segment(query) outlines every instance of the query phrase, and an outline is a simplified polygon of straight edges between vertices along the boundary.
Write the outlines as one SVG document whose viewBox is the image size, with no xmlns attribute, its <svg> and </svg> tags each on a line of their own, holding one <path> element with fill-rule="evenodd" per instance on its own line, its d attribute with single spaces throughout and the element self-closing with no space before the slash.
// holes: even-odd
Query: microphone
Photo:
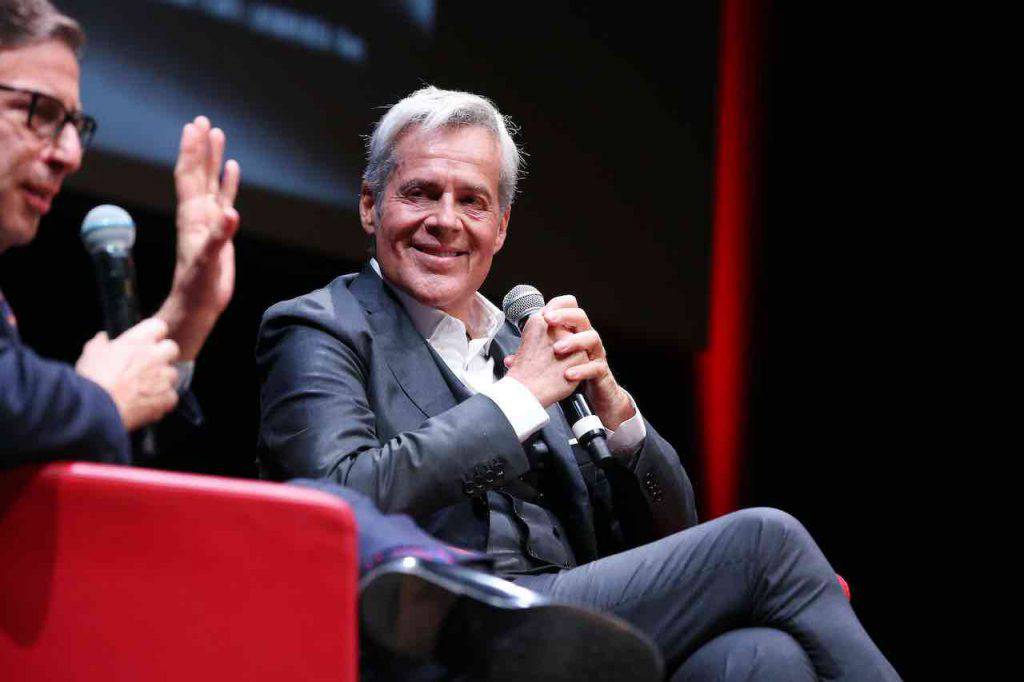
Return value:
<svg viewBox="0 0 1024 682">
<path fill-rule="evenodd" d="M 98 206 L 89 211 L 82 223 L 81 238 L 94 263 L 102 308 L 105 330 L 110 338 L 114 338 L 136 324 L 140 320 L 136 294 L 135 271 L 131 250 L 135 240 L 135 225 L 129 214 L 123 208 L 107 204 Z"/>
<path fill-rule="evenodd" d="M 139 322 L 140 318 L 136 292 L 135 269 L 131 254 L 131 249 L 135 241 L 136 232 L 133 220 L 124 209 L 114 205 L 105 204 L 96 207 L 89 211 L 83 220 L 80 235 L 86 249 L 91 256 L 94 264 L 103 314 L 104 326 L 109 338 L 113 339 Z M 151 427 L 146 427 L 139 433 L 135 433 L 136 443 L 144 457 L 153 457 L 156 451 L 155 438 Z"/>
<path fill-rule="evenodd" d="M 607 445 L 604 429 L 599 417 L 592 412 L 583 394 L 583 381 L 570 396 L 560 402 L 563 411 L 568 419 L 578 443 L 586 449 L 594 463 L 605 470 L 615 462 Z M 544 297 L 534 286 L 521 284 L 513 287 L 503 299 L 502 308 L 508 321 L 516 325 L 522 332 L 530 316 L 540 311 L 545 305 Z"/>
</svg>

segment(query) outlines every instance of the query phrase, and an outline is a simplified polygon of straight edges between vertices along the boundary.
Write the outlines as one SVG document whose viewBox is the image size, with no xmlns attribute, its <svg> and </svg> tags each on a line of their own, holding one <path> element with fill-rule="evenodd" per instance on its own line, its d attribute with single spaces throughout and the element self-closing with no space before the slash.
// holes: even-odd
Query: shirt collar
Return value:
<svg viewBox="0 0 1024 682">
<path fill-rule="evenodd" d="M 475 339 L 487 339 L 483 345 L 485 353 L 491 342 L 501 328 L 505 317 L 498 308 L 478 292 L 474 294 L 474 304 L 470 312 L 471 329 L 467 332 L 466 325 L 460 320 L 440 310 L 424 305 L 398 287 L 390 283 L 384 276 L 376 259 L 371 257 L 370 265 L 382 280 L 388 283 L 391 289 L 395 292 L 418 332 L 429 341 L 435 341 L 437 336 L 450 334 L 457 330 L 459 335 L 464 339 L 468 336 Z"/>
</svg>

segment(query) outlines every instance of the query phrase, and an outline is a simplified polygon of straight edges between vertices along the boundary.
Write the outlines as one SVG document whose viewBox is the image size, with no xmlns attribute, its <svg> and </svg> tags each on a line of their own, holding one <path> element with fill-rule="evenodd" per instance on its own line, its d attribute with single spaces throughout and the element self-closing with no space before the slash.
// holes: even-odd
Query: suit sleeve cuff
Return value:
<svg viewBox="0 0 1024 682">
<path fill-rule="evenodd" d="M 608 447 L 615 456 L 627 457 L 636 454 L 642 446 L 647 435 L 646 427 L 642 416 L 632 396 L 626 392 L 634 410 L 634 416 L 622 423 L 617 430 L 613 431 L 606 429 Z"/>
<path fill-rule="evenodd" d="M 195 364 L 194 360 L 173 363 L 179 374 L 178 383 L 176 389 L 179 396 L 190 390 L 194 372 Z"/>
<path fill-rule="evenodd" d="M 520 442 L 524 442 L 548 423 L 550 418 L 545 409 L 527 388 L 511 377 L 506 376 L 479 392 L 492 400 L 508 420 Z"/>
</svg>

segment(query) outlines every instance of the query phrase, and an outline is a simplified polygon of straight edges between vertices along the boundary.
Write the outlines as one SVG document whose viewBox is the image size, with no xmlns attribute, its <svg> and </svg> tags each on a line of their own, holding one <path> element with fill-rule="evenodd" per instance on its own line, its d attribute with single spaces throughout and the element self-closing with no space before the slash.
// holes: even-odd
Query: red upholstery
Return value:
<svg viewBox="0 0 1024 682">
<path fill-rule="evenodd" d="M 844 579 L 842 575 L 838 574 L 836 576 L 839 583 L 847 599 L 850 600 L 851 598 L 851 593 L 850 588 L 848 582 Z"/>
<path fill-rule="evenodd" d="M 357 567 L 354 518 L 342 501 L 317 491 L 274 484 L 83 463 L 61 463 L 0 471 L 0 678 L 32 680 L 304 680 L 356 681 L 357 673 L 356 589 Z"/>
</svg>

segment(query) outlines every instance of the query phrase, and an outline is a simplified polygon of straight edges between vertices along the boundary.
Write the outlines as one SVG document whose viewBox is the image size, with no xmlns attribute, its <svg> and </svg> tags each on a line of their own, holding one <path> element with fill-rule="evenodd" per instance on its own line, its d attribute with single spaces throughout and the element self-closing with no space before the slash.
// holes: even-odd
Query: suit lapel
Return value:
<svg viewBox="0 0 1024 682">
<path fill-rule="evenodd" d="M 444 373 L 452 374 L 415 328 L 394 294 L 368 263 L 351 284 L 350 290 L 363 307 L 385 360 L 405 394 L 429 418 L 453 407 L 470 392 L 449 383 L 459 383 L 453 374 L 447 381 Z M 593 531 L 593 514 L 586 484 L 569 441 L 572 433 L 559 406 L 555 404 L 547 409 L 550 420 L 540 433 L 551 453 L 552 473 L 560 480 L 559 487 L 569 495 L 560 506 L 564 525 L 580 563 L 597 557 L 596 541 Z M 503 356 L 517 351 L 520 341 L 517 329 L 507 323 L 496 335 L 492 349 L 498 376 L 504 376 Z"/>
<path fill-rule="evenodd" d="M 413 403 L 428 417 L 433 417 L 455 406 L 458 402 L 439 370 L 433 372 L 429 368 L 438 366 L 433 351 L 418 332 L 394 295 L 368 263 L 349 289 L 365 310 L 379 348 L 399 385 Z"/>
<path fill-rule="evenodd" d="M 363 307 L 385 360 L 402 389 L 414 404 L 429 418 L 453 407 L 470 393 L 461 396 L 457 386 L 450 386 L 444 375 L 449 370 L 415 328 L 394 294 L 367 263 L 351 285 L 350 290 Z M 585 561 L 596 557 L 596 541 L 593 534 L 593 519 L 588 487 L 569 441 L 573 435 L 559 406 L 555 404 L 547 409 L 551 421 L 539 432 L 551 454 L 551 470 L 568 497 L 562 506 L 564 526 L 572 536 L 572 543 L 578 559 Z M 518 332 L 512 324 L 505 324 L 495 337 L 492 349 L 498 376 L 504 376 L 503 356 L 516 352 L 520 343 Z M 451 381 L 459 382 L 452 374 Z"/>
<path fill-rule="evenodd" d="M 495 363 L 494 368 L 495 374 L 497 379 L 503 378 L 507 372 L 504 363 L 505 357 L 516 352 L 520 344 L 521 340 L 514 326 L 510 323 L 506 322 L 495 336 L 491 344 L 489 355 L 494 358 Z"/>
</svg>

